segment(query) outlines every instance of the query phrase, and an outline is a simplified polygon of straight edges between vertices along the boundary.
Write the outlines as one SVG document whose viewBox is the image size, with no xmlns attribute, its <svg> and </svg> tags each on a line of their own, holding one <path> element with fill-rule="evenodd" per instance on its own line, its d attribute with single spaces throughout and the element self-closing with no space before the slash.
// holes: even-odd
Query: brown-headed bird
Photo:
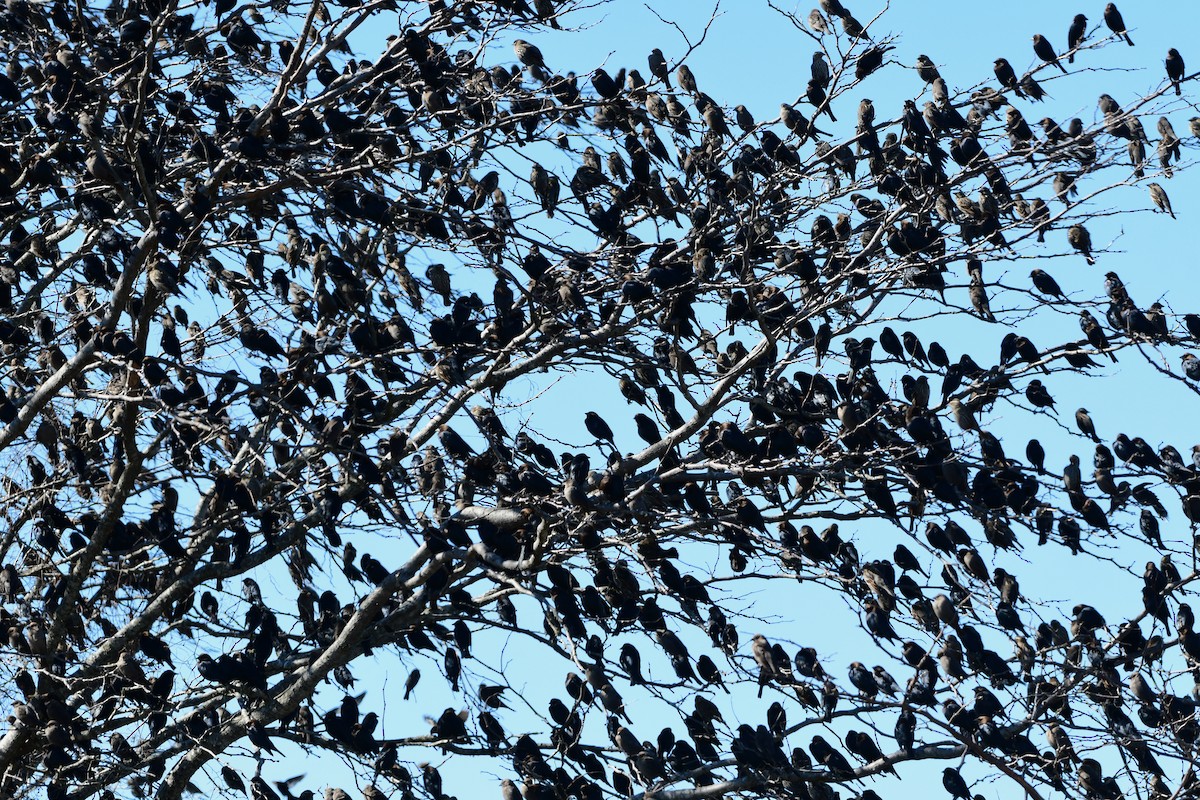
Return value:
<svg viewBox="0 0 1200 800">
<path fill-rule="evenodd" d="M 1185 67 L 1184 60 L 1176 48 L 1169 48 L 1165 62 L 1165 67 L 1167 75 L 1174 87 L 1175 93 L 1177 96 L 1181 95 L 1181 81 L 1183 80 L 1185 72 Z"/>
<path fill-rule="evenodd" d="M 1117 360 L 1115 354 L 1109 351 L 1110 344 L 1105 333 L 1093 315 L 1085 309 L 1080 316 L 1080 327 L 1091 345 L 1097 349 L 1107 353 L 1114 362 Z"/>
<path fill-rule="evenodd" d="M 1186 376 L 1191 380 L 1200 382 L 1200 359 L 1194 354 L 1190 353 L 1186 353 L 1181 357 L 1182 367 Z"/>
<path fill-rule="evenodd" d="M 1102 442 L 1096 433 L 1094 422 L 1086 408 L 1080 407 L 1075 414 L 1075 418 L 1077 426 L 1082 433 L 1090 438 L 1097 443 Z"/>
<path fill-rule="evenodd" d="M 1043 294 L 1052 296 L 1065 298 L 1065 294 L 1054 278 L 1046 272 L 1039 269 L 1035 269 L 1029 274 L 1035 288 Z"/>
<path fill-rule="evenodd" d="M 1113 33 L 1123 37 L 1130 46 L 1135 46 L 1129 35 L 1121 14 L 1114 3 L 1109 2 L 1104 9 L 1103 17 L 1105 24 Z"/>
<path fill-rule="evenodd" d="M 1066 74 L 1067 72 L 1060 62 L 1053 46 L 1050 41 L 1040 34 L 1035 34 L 1032 38 L 1034 52 L 1039 58 L 1048 63 L 1052 63 Z"/>
<path fill-rule="evenodd" d="M 1019 86 L 1017 78 L 1014 70 L 1010 63 L 1004 58 L 998 58 L 994 60 L 994 74 L 1003 87 L 1011 89 L 1020 97 L 1024 97 L 1024 93 Z"/>
<path fill-rule="evenodd" d="M 1055 405 L 1053 398 L 1040 380 L 1035 379 L 1030 382 L 1026 389 L 1026 397 L 1029 402 L 1036 407 L 1041 408 L 1049 408 L 1054 409 Z"/>
<path fill-rule="evenodd" d="M 1068 47 L 1070 52 L 1068 58 L 1068 63 L 1073 63 L 1074 59 L 1074 50 L 1080 46 L 1086 37 L 1087 19 L 1085 15 L 1081 14 L 1076 14 L 1070 27 L 1068 33 Z"/>
<path fill-rule="evenodd" d="M 861 696 L 868 699 L 872 699 L 878 695 L 879 691 L 878 683 L 872 672 L 868 670 L 862 663 L 857 661 L 850 664 L 848 675 L 852 685 L 859 690 Z"/>
<path fill-rule="evenodd" d="M 660 48 L 654 48 L 648 56 L 648 64 L 651 74 L 663 82 L 668 91 L 672 88 L 668 66 L 665 58 Z"/>
<path fill-rule="evenodd" d="M 867 734 L 852 729 L 845 735 L 845 742 L 848 750 L 859 757 L 867 764 L 871 764 L 883 760 L 885 765 L 882 771 L 895 774 L 894 768 L 887 762 L 875 741 Z"/>
</svg>

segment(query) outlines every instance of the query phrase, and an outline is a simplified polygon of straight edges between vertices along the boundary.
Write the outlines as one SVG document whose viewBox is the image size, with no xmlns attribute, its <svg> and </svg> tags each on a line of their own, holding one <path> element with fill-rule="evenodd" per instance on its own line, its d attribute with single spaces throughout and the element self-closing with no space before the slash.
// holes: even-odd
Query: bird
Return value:
<svg viewBox="0 0 1200 800">
<path fill-rule="evenodd" d="M 1080 466 L 1080 458 L 1073 454 L 1069 457 L 1068 464 L 1064 469 L 1062 479 L 1065 490 L 1069 493 L 1077 493 L 1081 491 L 1082 487 L 1082 478 Z"/>
<path fill-rule="evenodd" d="M 1024 93 L 1018 84 L 1018 81 L 1014 70 L 1006 58 L 998 58 L 993 61 L 994 74 L 1003 87 L 1013 90 L 1016 95 L 1020 97 L 1025 97 Z"/>
<path fill-rule="evenodd" d="M 681 89 L 689 94 L 694 96 L 699 94 L 698 85 L 692 72 L 686 64 L 680 64 L 677 69 L 676 74 L 676 80 Z"/>
<path fill-rule="evenodd" d="M 1073 64 L 1075 55 L 1074 51 L 1082 44 L 1086 37 L 1087 25 L 1088 20 L 1086 16 L 1082 14 L 1076 14 L 1068 31 L 1068 49 L 1070 53 L 1068 57 L 1068 62 Z"/>
<path fill-rule="evenodd" d="M 1108 29 L 1118 36 L 1124 38 L 1128 45 L 1135 46 L 1127 31 L 1126 26 L 1121 14 L 1114 3 L 1111 2 L 1106 4 L 1103 14 L 1104 21 Z"/>
<path fill-rule="evenodd" d="M 919 77 L 927 84 L 932 83 L 941 77 L 935 63 L 926 55 L 922 54 L 918 55 L 915 68 Z"/>
<path fill-rule="evenodd" d="M 1182 366 L 1185 376 L 1190 380 L 1200 382 L 1200 359 L 1194 353 L 1185 353 L 1181 358 Z"/>
<path fill-rule="evenodd" d="M 1036 379 L 1030 381 L 1026 388 L 1026 398 L 1035 408 L 1047 408 L 1054 409 L 1054 400 L 1040 380 Z"/>
<path fill-rule="evenodd" d="M 1150 182 L 1147 186 L 1152 201 L 1157 209 L 1170 215 L 1172 219 L 1176 219 L 1168 195 L 1161 185 L 1156 182 Z"/>
<path fill-rule="evenodd" d="M 828 768 L 831 774 L 836 777 L 842 779 L 850 778 L 854 775 L 854 771 L 845 756 L 836 750 L 821 736 L 817 735 L 813 737 L 810 743 L 809 750 L 813 755 L 814 759 Z"/>
<path fill-rule="evenodd" d="M 890 697 L 894 697 L 898 694 L 900 689 L 899 685 L 893 677 L 879 664 L 872 668 L 872 672 L 879 686 L 880 692 Z"/>
<path fill-rule="evenodd" d="M 615 441 L 613 431 L 606 421 L 597 413 L 593 411 L 589 411 L 585 413 L 585 426 L 589 433 L 597 440 L 607 442 L 615 448 Z"/>
<path fill-rule="evenodd" d="M 851 683 L 859 692 L 862 697 L 870 699 L 878 695 L 880 688 L 872 672 L 867 669 L 862 663 L 857 661 L 851 663 L 849 669 L 849 679 Z"/>
<path fill-rule="evenodd" d="M 971 800 L 971 796 L 970 791 L 958 769 L 952 767 L 948 767 L 943 769 L 942 784 L 953 800 Z"/>
<path fill-rule="evenodd" d="M 1053 277 L 1048 273 L 1040 269 L 1033 269 L 1030 274 L 1031 281 L 1036 289 L 1043 294 L 1064 299 L 1066 299 L 1066 295 Z"/>
<path fill-rule="evenodd" d="M 1039 58 L 1045 62 L 1054 64 L 1065 74 L 1067 74 L 1067 70 L 1061 63 L 1050 41 L 1040 34 L 1035 34 L 1032 38 L 1034 52 Z"/>
<path fill-rule="evenodd" d="M 668 65 L 661 49 L 657 48 L 653 48 L 648 57 L 648 64 L 651 74 L 657 79 L 663 82 L 664 86 L 668 91 L 672 90 L 672 87 Z"/>
<path fill-rule="evenodd" d="M 1075 418 L 1077 426 L 1082 433 L 1090 438 L 1098 444 L 1102 441 L 1097 435 L 1093 421 L 1087 409 L 1080 407 L 1075 413 Z"/>
<path fill-rule="evenodd" d="M 1170 48 L 1165 59 L 1165 65 L 1166 73 L 1174 88 L 1175 94 L 1178 96 L 1182 94 L 1181 85 L 1185 75 L 1185 67 L 1184 60 L 1176 48 Z"/>
<path fill-rule="evenodd" d="M 1071 226 L 1068 231 L 1068 243 L 1078 252 L 1082 254 L 1089 265 L 1095 265 L 1096 261 L 1092 254 L 1092 246 L 1090 234 L 1086 228 L 1082 224 L 1078 223 Z"/>
<path fill-rule="evenodd" d="M 759 634 L 753 637 L 751 643 L 752 655 L 759 668 L 759 675 L 758 679 L 759 695 L 761 697 L 764 686 L 776 679 L 778 670 L 770 644 L 763 635 Z"/>
<path fill-rule="evenodd" d="M 868 765 L 878 761 L 884 761 L 884 772 L 896 774 L 895 768 L 885 759 L 884 755 L 870 735 L 856 730 L 847 731 L 845 739 L 847 749 L 859 757 Z"/>
<path fill-rule="evenodd" d="M 1110 343 L 1106 335 L 1093 315 L 1085 309 L 1080 314 L 1080 326 L 1088 341 L 1095 348 L 1107 353 L 1110 359 L 1115 362 L 1117 361 L 1115 353 L 1110 348 Z"/>
<path fill-rule="evenodd" d="M 965 431 L 979 431 L 980 427 L 972 409 L 967 404 L 956 398 L 952 398 L 948 404 L 952 416 L 961 429 Z"/>
<path fill-rule="evenodd" d="M 811 75 L 811 80 L 813 84 L 823 89 L 829 86 L 831 75 L 829 65 L 825 60 L 825 55 L 823 51 L 815 51 L 813 55 L 810 69 Z"/>
<path fill-rule="evenodd" d="M 544 71 L 547 69 L 540 49 L 536 46 L 523 39 L 518 39 L 513 40 L 513 49 L 517 57 L 521 64 L 535 70 L 540 70 Z"/>
<path fill-rule="evenodd" d="M 734 107 L 735 117 L 735 122 L 742 131 L 749 134 L 755 130 L 756 124 L 753 116 L 743 103 Z"/>
<path fill-rule="evenodd" d="M 898 566 L 907 571 L 912 571 L 925 574 L 918 560 L 911 550 L 901 543 L 896 545 L 894 550 L 893 559 Z"/>
</svg>

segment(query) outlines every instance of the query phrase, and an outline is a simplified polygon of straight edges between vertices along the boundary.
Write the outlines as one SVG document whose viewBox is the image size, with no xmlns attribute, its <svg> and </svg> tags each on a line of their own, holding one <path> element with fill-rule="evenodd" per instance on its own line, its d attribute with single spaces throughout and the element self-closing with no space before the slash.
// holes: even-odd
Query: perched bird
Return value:
<svg viewBox="0 0 1200 800">
<path fill-rule="evenodd" d="M 861 696 L 870 699 L 878 695 L 880 688 L 877 681 L 872 672 L 861 663 L 856 661 L 851 663 L 849 670 L 849 679 L 852 685 L 859 690 Z"/>
<path fill-rule="evenodd" d="M 522 65 L 529 67 L 538 74 L 537 70 L 544 71 L 547 69 L 540 49 L 536 46 L 522 39 L 515 39 L 513 42 L 513 49 L 518 59 Z"/>
<path fill-rule="evenodd" d="M 691 95 L 699 95 L 698 85 L 692 72 L 686 64 L 680 64 L 676 72 L 676 79 L 681 89 Z"/>
<path fill-rule="evenodd" d="M 1043 270 L 1039 269 L 1035 269 L 1029 274 L 1035 288 L 1043 294 L 1064 299 L 1066 299 L 1066 295 L 1053 277 Z"/>
<path fill-rule="evenodd" d="M 1175 94 L 1178 96 L 1182 94 L 1181 89 L 1181 84 L 1185 74 L 1185 65 L 1183 59 L 1176 48 L 1170 48 L 1165 59 L 1165 65 L 1166 73 L 1174 88 Z"/>
<path fill-rule="evenodd" d="M 1176 218 L 1172 209 L 1170 200 L 1166 192 L 1161 185 L 1155 182 L 1150 182 L 1148 186 L 1149 193 L 1152 201 L 1158 210 L 1167 213 L 1174 219 Z"/>
<path fill-rule="evenodd" d="M 831 79 L 831 74 L 829 65 L 825 60 L 825 55 L 823 51 L 814 51 L 810 70 L 811 74 L 811 81 L 814 85 L 823 89 L 828 87 Z"/>
<path fill-rule="evenodd" d="M 1100 439 L 1097 435 L 1093 421 L 1087 409 L 1081 407 L 1075 413 L 1075 420 L 1080 432 L 1092 439 L 1095 443 L 1100 443 Z"/>
<path fill-rule="evenodd" d="M 1086 37 L 1088 18 L 1082 14 L 1076 14 L 1068 31 L 1068 48 L 1070 52 L 1068 59 L 1068 63 L 1073 63 L 1075 55 L 1074 51 L 1082 44 Z"/>
<path fill-rule="evenodd" d="M 952 767 L 948 767 L 943 770 L 942 784 L 953 800 L 971 800 L 971 793 L 958 769 Z"/>
<path fill-rule="evenodd" d="M 658 48 L 653 48 L 648 57 L 648 64 L 651 74 L 657 79 L 661 81 L 669 92 L 672 88 L 668 65 L 662 51 Z"/>
<path fill-rule="evenodd" d="M 770 645 L 766 638 L 760 634 L 753 637 L 751 643 L 752 655 L 759 668 L 758 684 L 760 698 L 764 686 L 777 679 L 779 670 L 774 658 L 774 654 Z"/>
<path fill-rule="evenodd" d="M 1052 63 L 1056 66 L 1066 75 L 1067 71 L 1060 61 L 1050 41 L 1040 34 L 1035 34 L 1032 38 L 1034 52 L 1043 62 Z"/>
<path fill-rule="evenodd" d="M 972 409 L 966 404 L 956 398 L 952 398 L 948 404 L 952 416 L 961 429 L 965 431 L 979 431 L 980 427 Z"/>
<path fill-rule="evenodd" d="M 585 426 L 589 433 L 597 440 L 607 442 L 615 448 L 615 441 L 613 431 L 606 421 L 597 413 L 593 411 L 589 411 L 585 413 Z"/>
<path fill-rule="evenodd" d="M 1020 97 L 1025 97 L 1024 93 L 1019 86 L 1017 77 L 1013 68 L 1005 58 L 996 58 L 993 63 L 994 73 L 997 79 L 1004 88 L 1013 90 L 1016 95 Z"/>
<path fill-rule="evenodd" d="M 1054 409 L 1054 400 L 1042 382 L 1038 379 L 1034 379 L 1026 386 L 1026 398 L 1035 408 L 1047 408 Z"/>
<path fill-rule="evenodd" d="M 1085 310 L 1080 313 L 1080 326 L 1089 343 L 1097 349 L 1107 353 L 1110 359 L 1116 363 L 1116 355 L 1110 349 L 1110 343 L 1105 333 L 1093 315 L 1089 311 Z"/>
<path fill-rule="evenodd" d="M 1130 46 L 1134 45 L 1129 35 L 1124 21 L 1121 14 L 1113 2 L 1106 4 L 1103 14 L 1103 18 L 1106 25 L 1113 33 L 1124 38 Z"/>
<path fill-rule="evenodd" d="M 1186 353 L 1181 357 L 1183 372 L 1189 380 L 1200 382 L 1200 359 L 1194 353 Z"/>
<path fill-rule="evenodd" d="M 915 68 L 919 77 L 926 83 L 932 83 L 940 78 L 939 72 L 935 64 L 927 55 L 922 54 L 918 56 Z"/>
<path fill-rule="evenodd" d="M 1082 254 L 1089 265 L 1095 265 L 1096 261 L 1091 252 L 1092 246 L 1090 234 L 1086 228 L 1080 223 L 1071 226 L 1068 232 L 1068 242 L 1074 250 Z"/>
</svg>

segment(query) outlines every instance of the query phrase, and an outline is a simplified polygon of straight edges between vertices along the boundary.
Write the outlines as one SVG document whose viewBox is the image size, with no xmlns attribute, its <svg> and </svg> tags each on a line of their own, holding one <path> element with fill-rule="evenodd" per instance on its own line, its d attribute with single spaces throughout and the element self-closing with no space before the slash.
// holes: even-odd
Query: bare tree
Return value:
<svg viewBox="0 0 1200 800">
<path fill-rule="evenodd" d="M 683 54 L 653 52 L 645 64 L 569 74 L 536 46 L 539 30 L 572 27 L 575 2 L 444 0 L 243 4 L 116 0 L 107 7 L 11 0 L 0 13 L 8 75 L 0 78 L 0 206 L 5 245 L 0 270 L 4 532 L 0 597 L 8 642 L 0 670 L 13 711 L 0 745 L 2 796 L 178 798 L 189 792 L 307 798 L 333 779 L 285 780 L 292 756 L 340 762 L 367 797 L 444 798 L 463 780 L 432 761 L 504 775 L 503 800 L 596 800 L 605 795 L 686 800 L 736 794 L 830 800 L 932 763 L 950 797 L 970 800 L 974 778 L 996 774 L 1028 796 L 1192 798 L 1200 635 L 1180 594 L 1195 578 L 1191 540 L 1159 533 L 1169 504 L 1200 520 L 1200 466 L 1134 435 L 1103 444 L 1089 415 L 1055 408 L 1055 382 L 1128 357 L 1195 391 L 1200 318 L 1137 303 L 1112 271 L 1098 297 L 1064 292 L 1046 268 L 1000 286 L 1003 267 L 1037 255 L 1103 263 L 1087 225 L 1124 211 L 1097 202 L 1115 188 L 1145 184 L 1156 208 L 1174 215 L 1162 183 L 1185 167 L 1170 117 L 1191 77 L 1173 50 L 1165 77 L 1137 98 L 1101 97 L 1098 124 L 1025 119 L 1062 63 L 1127 59 L 1128 31 L 1116 10 L 1071 26 L 1071 52 L 1034 40 L 1040 67 L 1019 77 L 1007 61 L 969 90 L 946 85 L 933 62 L 893 63 L 885 16 L 861 22 L 835 0 L 806 16 L 778 12 L 816 52 L 804 96 L 763 122 L 730 97 L 711 98 Z M 1023 595 L 1015 573 L 1038 545 L 1118 581 L 1067 605 Z M 1075 455 L 1059 479 L 1036 439 L 1020 454 L 1013 433 L 1036 413 L 1095 441 L 1094 472 Z M 810 645 L 804 604 L 862 633 L 863 661 L 826 659 Z M 530 411 L 558 380 L 576 380 L 577 396 L 623 396 L 626 405 L 581 402 L 567 431 L 544 429 Z M 877 71 L 909 69 L 913 100 L 877 111 L 865 96 Z M 947 340 L 998 323 L 999 358 L 981 365 Z M 1080 319 L 1078 334 L 1037 344 L 1013 330 L 1064 315 Z M 366 26 L 394 22 L 401 25 L 374 59 L 351 52 Z M 442 675 L 452 703 L 421 724 L 411 711 Z M 520 674 L 568 674 L 547 710 Z M 402 697 L 365 675 L 368 658 L 406 678 Z M 1140 580 L 1114 556 L 1122 547 L 1155 551 Z M 1114 588 L 1129 596 L 1129 618 L 1102 618 Z"/>
</svg>

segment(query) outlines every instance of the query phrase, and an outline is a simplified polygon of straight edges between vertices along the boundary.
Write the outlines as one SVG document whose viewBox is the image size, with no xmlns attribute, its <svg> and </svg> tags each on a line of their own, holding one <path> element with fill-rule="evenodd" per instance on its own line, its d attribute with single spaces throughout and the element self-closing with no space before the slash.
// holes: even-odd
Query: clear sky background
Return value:
<svg viewBox="0 0 1200 800">
<path fill-rule="evenodd" d="M 858 99 L 871 96 L 882 120 L 897 115 L 903 98 L 916 98 L 924 86 L 911 67 L 919 53 L 929 54 L 953 91 L 994 84 L 992 59 L 1006 56 L 1019 73 L 1035 64 L 1030 37 L 1041 32 L 1061 51 L 1074 13 L 1087 13 L 1096 39 L 1108 35 L 1101 22 L 1103 3 L 1075 4 L 1022 0 L 1000 3 L 898 0 L 869 29 L 874 38 L 897 35 L 890 65 L 833 104 L 839 121 L 820 125 L 842 139 L 852 136 Z M 1093 268 L 1068 250 L 1063 229 L 1050 233 L 1047 246 L 1007 265 L 984 266 L 1009 286 L 1027 290 L 1031 268 L 1049 270 L 1069 294 L 1102 297 L 1104 271 L 1116 270 L 1142 308 L 1161 298 L 1177 314 L 1200 310 L 1200 290 L 1194 277 L 1200 217 L 1200 190 L 1193 172 L 1179 168 L 1174 179 L 1156 178 L 1169 192 L 1178 220 L 1154 213 L 1144 187 L 1114 191 L 1093 202 L 1096 209 L 1127 207 L 1141 210 L 1088 223 L 1100 262 Z M 1047 467 L 1058 471 L 1072 452 L 1080 454 L 1089 473 L 1092 445 L 1073 432 L 1073 409 L 1086 405 L 1107 443 L 1119 432 L 1143 436 L 1155 447 L 1172 443 L 1186 455 L 1199 437 L 1193 423 L 1196 395 L 1185 387 L 1158 378 L 1135 350 L 1125 350 L 1119 365 L 1103 367 L 1086 380 L 1057 375 L 1047 384 L 1058 401 L 1059 419 L 999 405 L 994 431 L 1011 454 L 1020 456 L 1029 436 L 1039 436 L 1048 449 Z M 761 121 L 777 118 L 780 101 L 796 102 L 808 78 L 814 42 L 761 0 L 728 0 L 721 5 L 703 43 L 686 58 L 702 90 L 728 109 L 741 102 Z M 1176 47 L 1200 69 L 1200 49 L 1188 52 L 1200 24 L 1200 3 L 1127 1 L 1122 8 L 1136 47 L 1118 43 L 1078 55 L 1067 78 L 1048 69 L 1038 73 L 1050 97 L 1042 104 L 1014 100 L 1031 124 L 1047 114 L 1062 123 L 1078 115 L 1090 126 L 1100 117 L 1095 98 L 1106 91 L 1123 104 L 1165 82 L 1163 60 L 1168 47 Z M 567 17 L 571 31 L 534 30 L 496 41 L 493 59 L 512 62 L 511 39 L 519 35 L 540 46 L 552 70 L 586 75 L 595 66 L 636 68 L 648 77 L 646 54 L 659 46 L 673 66 L 702 36 L 715 4 L 684 0 L 643 3 L 619 0 Z M 760 627 L 773 638 L 817 646 L 828 669 L 844 687 L 847 663 L 860 657 L 884 665 L 903 682 L 910 671 L 897 660 L 883 661 L 859 630 L 847 627 L 853 612 L 828 590 L 810 591 L 791 582 L 755 597 L 731 598 L 731 602 L 773 616 Z M 1097 588 L 1118 577 L 1117 566 L 1137 566 L 1155 553 L 1132 539 L 1104 541 L 1113 565 L 1073 561 L 1062 548 L 1028 546 L 998 562 L 1019 576 L 1026 595 L 1059 602 L 1067 609 L 1082 596 L 1113 620 L 1136 611 L 1138 584 L 1127 577 L 1123 598 Z M 541 400 L 521 412 L 536 427 L 577 448 L 589 443 L 582 422 L 585 409 L 602 411 L 628 450 L 635 442 L 625 405 L 610 382 L 579 376 L 547 389 Z M 407 670 L 384 671 L 395 658 L 389 654 L 358 670 L 372 708 L 386 703 L 384 736 L 420 732 L 422 715 L 437 716 L 445 706 L 464 707 L 463 696 L 450 695 L 432 662 L 420 663 L 424 678 L 412 702 L 399 700 Z M 505 677 L 542 714 L 550 697 L 560 695 L 565 663 L 551 659 L 541 672 L 514 639 L 500 660 L 512 666 Z M 957 319 L 925 324 L 923 338 L 938 335 L 952 355 L 967 351 L 982 365 L 994 364 L 1004 326 Z M 429 761 L 442 764 L 448 792 L 461 798 L 498 797 L 498 782 L 507 770 L 480 771 L 477 759 L 449 759 L 431 751 Z M 869 784 L 889 800 L 940 796 L 935 777 L 945 763 L 937 762 L 913 781 L 877 780 Z M 1022 325 L 1021 332 L 1045 346 L 1080 338 L 1077 315 L 1064 314 Z M 313 773 L 299 748 L 282 743 L 285 759 L 263 771 L 272 780 L 308 770 L 304 788 L 324 779 L 351 787 L 335 773 Z M 857 535 L 864 558 L 889 556 L 897 536 L 891 528 L 843 526 L 843 535 Z M 734 703 L 719 696 L 731 724 L 762 722 L 767 704 L 743 692 Z M 635 719 L 639 736 L 652 739 L 662 725 L 673 723 L 667 704 L 638 704 Z M 1164 537 L 1183 543 L 1191 534 L 1173 495 L 1159 492 L 1172 517 L 1163 527 Z M 1198 110 L 1179 101 L 1168 114 L 1193 160 L 1197 141 L 1188 134 L 1188 121 Z M 372 59 L 392 31 L 379 27 L 363 33 L 354 43 L 357 56 Z M 864 25 L 885 8 L 882 3 L 855 1 L 845 3 Z M 1028 305 L 1027 294 L 993 291 L 992 309 Z M 686 558 L 697 571 L 718 565 L 715 552 L 699 552 Z M 967 307 L 965 276 L 957 275 L 947 296 Z M 321 713 L 341 698 L 332 688 L 321 695 L 316 706 Z M 1012 796 L 1009 787 L 976 785 L 986 797 Z M 540 627 L 540 617 L 532 606 L 519 606 L 524 622 Z M 600 714 L 588 721 L 593 740 L 603 740 Z M 518 730 L 523 713 L 509 692 L 515 709 L 504 716 Z M 803 20 L 813 5 L 780 6 Z M 1174 346 L 1163 350 L 1172 367 L 1185 350 Z M 824 40 L 832 52 L 847 42 L 840 33 Z M 478 647 L 499 650 L 506 645 L 495 637 Z M 971 766 L 964 773 L 970 782 L 987 776 Z M 747 644 L 755 627 L 742 623 L 742 641 Z M 1156 115 L 1142 119 L 1153 139 Z M 803 731 L 792 744 L 807 744 L 812 732 Z M 661 674 L 667 665 L 654 662 L 650 672 Z M 1003 645 L 985 638 L 989 645 L 1008 655 Z M 894 749 L 890 738 L 882 736 L 883 750 Z M 804 718 L 792 703 L 790 719 Z"/>
</svg>

